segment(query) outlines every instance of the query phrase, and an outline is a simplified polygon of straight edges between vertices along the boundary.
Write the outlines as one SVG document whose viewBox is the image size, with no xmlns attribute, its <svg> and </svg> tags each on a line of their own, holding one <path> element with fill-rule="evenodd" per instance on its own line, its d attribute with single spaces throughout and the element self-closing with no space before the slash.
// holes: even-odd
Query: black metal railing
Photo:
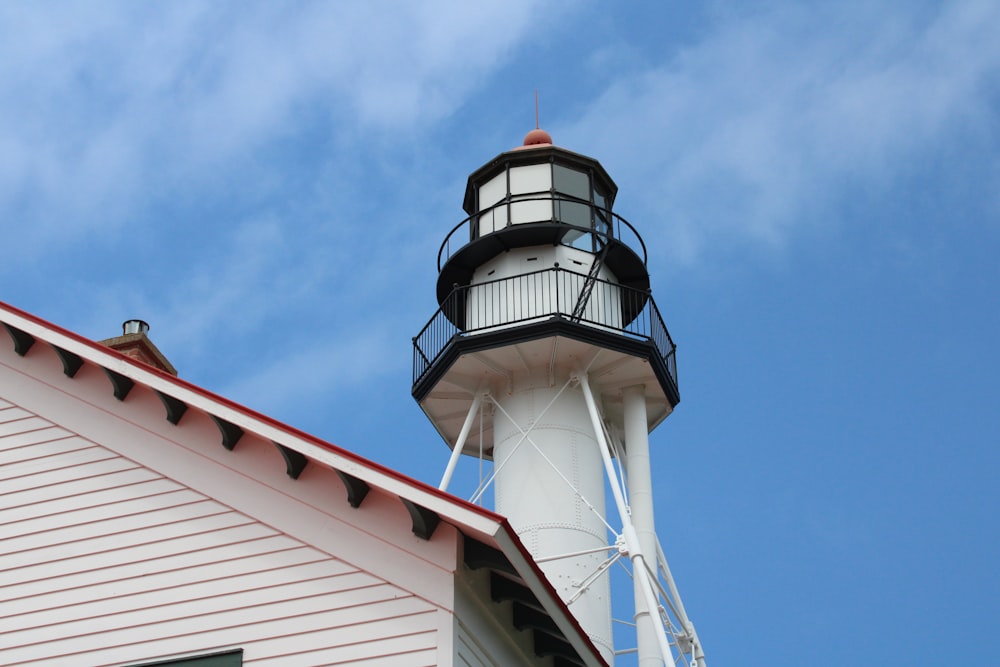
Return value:
<svg viewBox="0 0 1000 667">
<path fill-rule="evenodd" d="M 546 192 L 512 196 L 466 218 L 455 226 L 448 234 L 440 247 L 438 255 L 438 268 L 439 272 L 453 254 L 474 240 L 520 225 L 539 223 L 559 223 L 567 228 L 567 238 L 573 236 L 572 232 L 578 232 L 577 237 L 586 240 L 589 244 L 584 250 L 597 251 L 608 237 L 613 238 L 632 249 L 645 265 L 647 258 L 646 247 L 640 235 L 629 222 L 609 209 L 598 206 L 588 201 Z M 530 207 L 537 202 L 551 203 L 543 213 L 541 207 Z"/>
<path fill-rule="evenodd" d="M 456 337 L 463 338 L 548 320 L 558 316 L 569 322 L 588 279 L 586 274 L 557 267 L 478 284 L 455 287 L 431 319 L 414 339 L 413 382 L 417 383 Z M 572 322 L 633 339 L 651 342 L 677 388 L 677 376 L 674 343 L 652 298 L 648 292 L 604 280 L 590 278 L 593 282 L 591 293 L 586 305 Z"/>
</svg>

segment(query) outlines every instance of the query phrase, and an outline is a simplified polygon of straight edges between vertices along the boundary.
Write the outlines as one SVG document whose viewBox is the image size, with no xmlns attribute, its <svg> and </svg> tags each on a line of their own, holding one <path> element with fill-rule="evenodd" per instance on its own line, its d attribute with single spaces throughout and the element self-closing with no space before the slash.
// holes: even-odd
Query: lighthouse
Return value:
<svg viewBox="0 0 1000 667">
<path fill-rule="evenodd" d="M 651 293 L 646 244 L 635 227 L 612 211 L 618 187 L 597 160 L 554 145 L 548 132 L 535 128 L 519 147 L 496 156 L 469 176 L 463 204 L 467 217 L 447 232 L 438 254 L 437 311 L 414 339 L 413 396 L 452 451 L 439 488 L 447 489 L 462 454 L 493 463 L 471 500 L 478 502 L 492 491 L 495 511 L 505 516 L 548 579 L 610 665 L 617 651 L 612 639 L 612 596 L 627 594 L 633 599 L 639 665 L 704 664 L 702 649 L 669 572 L 655 531 L 649 435 L 679 404 L 675 346 Z M 621 559 L 627 564 L 634 582 L 630 591 L 612 590 L 609 568 Z"/>
</svg>

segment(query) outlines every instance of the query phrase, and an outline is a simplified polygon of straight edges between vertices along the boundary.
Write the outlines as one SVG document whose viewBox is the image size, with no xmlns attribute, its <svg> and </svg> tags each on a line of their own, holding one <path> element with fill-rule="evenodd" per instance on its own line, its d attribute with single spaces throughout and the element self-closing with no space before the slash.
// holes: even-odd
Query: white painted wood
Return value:
<svg viewBox="0 0 1000 667">
<path fill-rule="evenodd" d="M 452 626 L 441 619 L 455 614 L 455 576 L 462 532 L 498 546 L 511 558 L 561 626 L 577 631 L 500 518 L 184 383 L 164 376 L 0 306 L 2 319 L 40 340 L 24 358 L 0 345 L 0 457 L 15 465 L 0 482 L 0 540 L 10 535 L 15 552 L 0 547 L 0 614 L 12 630 L 0 625 L 0 665 L 126 665 L 168 657 L 244 646 L 247 665 L 265 657 L 274 664 L 450 664 L 455 645 Z M 430 541 L 414 537 L 401 495 L 439 514 L 443 521 Z M 359 510 L 348 506 L 344 487 L 332 467 L 364 480 L 373 487 Z M 272 440 L 307 455 L 311 462 L 297 481 L 285 476 L 283 461 Z M 234 451 L 225 451 L 208 413 L 231 422 L 247 432 Z M 156 390 L 172 395 L 190 407 L 178 425 L 169 424 Z M 101 365 L 137 382 L 125 401 L 116 400 Z M 85 363 L 73 379 L 64 376 L 52 344 L 83 357 Z M 592 649 L 577 635 L 568 639 L 586 654 Z"/>
<path fill-rule="evenodd" d="M 245 563 L 258 557 L 269 558 L 276 554 L 302 549 L 301 544 L 283 535 L 260 535 L 261 529 L 256 525 L 217 533 L 214 537 L 219 546 L 207 547 L 194 544 L 180 544 L 177 553 L 171 553 L 167 547 L 149 557 L 129 561 L 125 558 L 83 561 L 58 571 L 50 565 L 39 567 L 34 572 L 25 567 L 17 572 L 17 578 L 8 578 L 0 572 L 1 591 L 4 597 L 2 604 L 13 603 L 26 606 L 24 600 L 49 595 L 60 596 L 68 592 L 85 596 L 90 586 L 99 591 L 103 585 L 114 591 L 115 587 L 134 578 L 142 579 L 157 573 L 179 573 L 190 581 L 198 581 L 198 568 L 219 565 L 232 573 L 231 563 Z M 58 599 L 51 604 L 60 604 Z"/>
<path fill-rule="evenodd" d="M 8 493 L 15 493 L 19 491 L 56 485 L 66 481 L 72 481 L 105 475 L 139 467 L 133 462 L 110 453 L 102 452 L 98 460 L 88 461 L 89 450 L 82 450 L 86 453 L 82 455 L 75 452 L 64 455 L 65 459 L 60 461 L 57 467 L 3 481 L 3 490 Z"/>
<path fill-rule="evenodd" d="M 180 518 L 176 522 L 160 523 L 135 528 L 124 532 L 101 535 L 64 544 L 50 544 L 29 550 L 16 551 L 0 555 L 0 569 L 50 563 L 62 563 L 69 557 L 110 557 L 134 547 L 155 547 L 160 543 L 169 543 L 180 538 L 200 537 L 199 543 L 203 545 L 213 532 L 255 524 L 247 517 L 233 513 Z"/>
<path fill-rule="evenodd" d="M 181 600 L 172 604 L 159 604 L 153 600 L 144 605 L 126 608 L 116 613 L 78 618 L 74 615 L 46 624 L 21 629 L 10 640 L 9 646 L 53 644 L 53 636 L 70 646 L 87 645 L 95 640 L 112 645 L 134 643 L 136 637 L 154 635 L 169 636 L 193 634 L 207 627 L 232 627 L 250 623 L 269 623 L 277 620 L 345 609 L 376 605 L 392 598 L 399 590 L 384 583 L 315 595 L 316 590 L 325 591 L 324 581 L 301 582 L 222 595 L 209 587 L 197 598 Z"/>
<path fill-rule="evenodd" d="M 0 424 L 33 416 L 31 413 L 11 404 L 7 403 L 5 408 L 0 409 Z"/>
<path fill-rule="evenodd" d="M 120 539 L 128 541 L 127 535 L 141 535 L 155 533 L 157 539 L 161 537 L 164 527 L 170 529 L 198 525 L 194 521 L 219 519 L 227 524 L 237 521 L 245 521 L 244 517 L 223 520 L 222 515 L 228 514 L 229 510 L 215 502 L 192 494 L 195 498 L 187 502 L 179 503 L 165 497 L 159 499 L 165 503 L 161 508 L 129 511 L 117 505 L 99 509 L 127 511 L 123 516 L 89 518 L 75 513 L 64 514 L 69 522 L 74 520 L 71 516 L 77 514 L 75 521 L 81 522 L 9 538 L 4 541 L 4 550 L 10 554 L 22 551 L 30 551 L 42 555 L 37 546 L 40 540 L 44 540 L 47 549 L 56 549 L 88 554 L 91 549 L 105 551 L 108 541 L 99 538 L 115 538 L 113 544 L 117 547 Z M 50 522 L 53 517 L 44 517 Z M 219 525 L 213 520 L 211 525 Z"/>
<path fill-rule="evenodd" d="M 85 495 L 75 495 L 69 510 L 84 511 L 92 507 L 130 502 L 148 497 L 184 491 L 180 484 L 164 478 L 156 478 L 134 483 L 91 491 Z M 0 508 L 0 530 L 9 531 L 11 536 L 18 534 L 25 529 L 20 525 L 4 526 L 32 519 L 42 520 L 50 516 L 57 516 L 65 513 L 69 504 L 63 497 L 20 504 L 16 506 Z"/>
<path fill-rule="evenodd" d="M 121 548 L 114 548 L 86 553 L 58 552 L 48 554 L 53 559 L 42 562 L 33 562 L 21 554 L 12 554 L 10 558 L 0 556 L 0 581 L 7 582 L 19 581 L 23 582 L 64 576 L 87 570 L 101 570 L 199 550 L 217 544 L 231 544 L 250 541 L 277 534 L 275 530 L 257 523 L 246 524 L 220 529 L 202 525 L 201 530 L 192 534 L 178 536 L 171 539 L 155 540 L 155 532 L 143 536 L 147 541 Z M 107 544 L 114 545 L 114 540 L 106 540 Z"/>
<path fill-rule="evenodd" d="M 311 632 L 297 634 L 295 643 L 284 641 L 282 637 L 266 638 L 246 644 L 247 650 L 256 658 L 267 660 L 277 657 L 285 658 L 285 664 L 321 664 L 326 661 L 332 662 L 366 659 L 377 665 L 380 657 L 405 652 L 434 649 L 436 642 L 435 612 L 428 610 L 412 612 L 400 605 L 387 604 L 380 610 L 386 615 L 382 618 L 363 619 L 359 615 L 357 623 L 351 622 L 341 625 L 334 623 Z"/>
<path fill-rule="evenodd" d="M 377 664 L 432 664 L 436 661 L 439 607 L 355 566 L 296 540 L 227 505 L 87 439 L 52 430 L 52 423 L 18 409 L 18 418 L 9 423 L 30 424 L 31 430 L 11 430 L 0 446 L 9 463 L 0 468 L 0 498 L 7 501 L 0 510 L 0 618 L 5 619 L 0 637 L 0 665 L 62 665 L 132 663 L 234 643 L 247 649 L 247 665 L 256 657 L 309 655 L 307 664 L 344 663 L 371 656 Z M 399 547 L 379 543 L 375 534 L 342 524 L 328 514 L 310 526 L 329 542 L 353 542 L 359 554 Z M 406 540 L 413 539 L 405 511 L 397 500 L 374 493 L 365 505 L 376 517 L 392 512 L 392 529 Z M 149 432 L 139 435 L 137 447 L 162 447 L 159 457 L 188 455 L 170 442 L 152 444 Z M 399 558 L 398 568 L 410 567 L 405 581 L 428 567 L 450 577 L 446 570 L 427 561 Z M 448 526 L 440 533 L 452 547 L 438 543 L 426 552 L 454 555 L 456 533 Z M 204 482 L 225 483 L 228 469 L 220 467 L 213 480 L 203 456 L 189 463 L 208 469 Z M 292 501 L 287 495 L 273 493 L 245 505 Z M 260 494 L 260 485 L 245 475 L 228 474 Z M 296 500 L 295 511 L 319 511 Z M 358 519 L 365 516 L 352 508 L 343 514 Z M 276 475 L 278 483 L 306 486 Z M 327 483 L 322 500 L 329 504 L 331 489 Z M 214 454 L 237 456 L 213 445 Z M 37 433 L 34 443 L 23 435 Z M 332 487 L 343 494 L 339 481 Z"/>
<path fill-rule="evenodd" d="M 297 481 L 286 477 L 284 462 L 273 444 L 247 433 L 232 453 L 220 446 L 218 429 L 203 415 L 186 416 L 179 427 L 166 422 L 160 401 L 147 388 L 135 386 L 124 404 L 111 397 L 106 378 L 90 375 L 95 388 L 79 398 L 41 383 L 22 382 L 18 400 L 27 410 L 49 409 L 60 415 L 62 426 L 176 480 L 229 506 L 237 506 L 267 524 L 281 526 L 281 530 L 369 570 L 387 580 L 404 582 L 417 594 L 442 607 L 451 607 L 450 582 L 456 559 L 456 530 L 443 523 L 429 542 L 412 535 L 410 516 L 398 499 L 374 489 L 358 511 L 347 504 L 345 487 L 335 473 L 324 465 L 311 464 Z M 85 401 L 97 391 L 100 410 L 89 409 Z M 372 538 L 379 542 L 380 559 L 370 559 Z M 427 495 L 429 508 L 443 507 L 442 499 Z M 138 408 L 141 425 L 123 417 Z M 343 461 L 345 472 L 357 471 L 357 463 Z M 430 568 L 415 571 L 414 558 Z M 78 389 L 86 383 L 72 382 L 66 389 Z M 0 387 L 4 380 L 4 366 L 0 363 Z M 109 415 L 110 410 L 120 410 L 124 416 Z"/>
<path fill-rule="evenodd" d="M 454 620 L 455 646 L 454 661 L 456 665 L 484 666 L 501 667 L 507 665 L 549 665 L 549 659 L 541 659 L 534 655 L 532 632 L 518 632 L 511 625 L 511 603 L 497 604 L 491 601 L 489 594 L 489 575 L 486 570 L 472 571 L 465 569 L 456 586 L 456 612 Z"/>
<path fill-rule="evenodd" d="M 237 645 L 245 648 L 244 664 L 251 665 L 257 652 L 252 643 L 268 638 L 281 638 L 286 646 L 294 647 L 298 636 L 323 631 L 330 646 L 377 640 L 393 629 L 405 626 L 415 614 L 433 619 L 424 602 L 412 597 L 399 600 L 388 599 L 359 606 L 296 613 L 294 601 L 287 603 L 286 608 L 269 610 L 284 615 L 277 618 L 256 608 L 245 613 L 230 612 L 222 616 L 221 623 L 212 623 L 220 617 L 180 619 L 155 626 L 136 625 L 101 634 L 65 638 L 53 633 L 45 643 L 23 645 L 0 651 L 0 661 L 8 667 L 16 665 L 43 665 L 49 663 L 39 658 L 42 650 L 53 658 L 74 658 L 77 664 L 105 664 L 136 662 L 154 656 L 177 654 L 208 647 Z M 71 664 L 54 660 L 52 664 Z"/>
<path fill-rule="evenodd" d="M 57 453 L 73 451 L 93 446 L 93 444 L 72 435 L 62 429 L 53 427 L 27 433 L 8 436 L 4 438 L 4 449 L 0 450 L 0 467 L 19 462 L 46 457 Z"/>
<path fill-rule="evenodd" d="M 151 497 L 141 497 L 108 502 L 104 504 L 95 504 L 91 501 L 90 506 L 79 508 L 67 507 L 65 502 L 61 503 L 61 511 L 37 514 L 32 518 L 9 524 L 3 530 L 7 540 L 4 544 L 4 550 L 15 551 L 14 538 L 18 536 L 31 537 L 33 542 L 39 539 L 34 533 L 50 532 L 45 538 L 49 541 L 72 541 L 74 534 L 86 536 L 116 529 L 111 519 L 123 519 L 127 517 L 140 517 L 144 523 L 148 518 L 150 513 L 193 504 L 211 502 L 199 493 L 181 488 Z M 0 524 L 4 514 L 0 510 Z M 29 508 L 21 508 L 24 512 Z"/>
<path fill-rule="evenodd" d="M 26 433 L 50 426 L 49 422 L 37 417 L 29 417 L 0 423 L 0 437 L 4 437 L 10 434 L 15 434 Z"/>
<path fill-rule="evenodd" d="M 134 466 L 114 473 L 68 480 L 59 485 L 29 488 L 13 493 L 0 492 L 0 503 L 9 508 L 26 506 L 30 507 L 37 503 L 48 501 L 62 501 L 79 496 L 94 490 L 105 490 L 125 487 L 161 479 L 161 476 L 150 470 Z"/>
<path fill-rule="evenodd" d="M 107 581 L 81 578 L 74 582 L 81 585 L 61 587 L 56 589 L 25 586 L 2 589 L 13 594 L 0 602 L 0 615 L 6 617 L 5 628 L 34 627 L 44 615 L 70 613 L 76 616 L 97 615 L 121 611 L 125 599 L 134 601 L 147 594 L 165 602 L 178 590 L 207 586 L 216 591 L 224 591 L 232 587 L 243 586 L 249 589 L 256 585 L 254 577 L 265 579 L 267 583 L 294 581 L 296 576 L 305 579 L 322 575 L 333 576 L 343 567 L 345 574 L 350 573 L 340 561 L 331 561 L 328 556 L 307 547 L 297 546 L 273 551 L 275 539 L 288 540 L 280 537 L 237 546 L 246 551 L 262 551 L 250 556 L 224 558 L 225 547 L 205 551 L 218 560 L 205 563 L 184 563 L 175 558 L 156 559 L 139 564 L 130 571 L 127 567 L 116 568 L 113 572 L 117 577 Z"/>
<path fill-rule="evenodd" d="M 397 667 L 427 667 L 439 665 L 433 646 L 435 638 L 433 630 L 394 636 L 382 636 L 375 642 L 362 642 L 274 656 L 253 661 L 254 667 L 284 667 L 290 664 L 322 666 L 333 665 L 340 667 L 360 666 Z M 325 643 L 330 640 L 325 634 L 320 641 Z"/>
<path fill-rule="evenodd" d="M 21 614 L 17 620 L 24 628 L 45 627 L 51 624 L 72 622 L 80 617 L 101 618 L 113 628 L 117 622 L 116 617 L 131 615 L 135 609 L 148 609 L 142 620 L 149 623 L 181 615 L 185 606 L 194 608 L 193 613 L 204 614 L 217 610 L 244 608 L 261 604 L 279 602 L 296 595 L 304 598 L 319 595 L 318 591 L 325 591 L 328 595 L 350 593 L 352 601 L 357 604 L 361 590 L 383 585 L 381 581 L 364 572 L 330 573 L 341 565 L 336 560 L 277 570 L 271 569 L 258 572 L 189 583 L 186 576 L 179 577 L 177 585 L 128 595 L 124 594 L 93 601 L 84 601 L 70 608 L 60 607 L 33 614 Z M 90 624 L 87 630 L 93 630 L 97 625 Z"/>
<path fill-rule="evenodd" d="M 78 468 L 83 464 L 95 463 L 117 458 L 117 455 L 101 447 L 92 446 L 71 451 L 54 453 L 48 456 L 8 464 L 0 467 L 0 484 L 4 489 L 17 490 L 47 485 L 50 479 L 59 479 L 63 476 L 57 473 L 67 468 Z M 94 470 L 104 470 L 103 466 L 95 466 Z M 55 473 L 50 475 L 41 475 L 44 473 Z M 74 475 L 77 471 L 69 473 Z"/>
</svg>

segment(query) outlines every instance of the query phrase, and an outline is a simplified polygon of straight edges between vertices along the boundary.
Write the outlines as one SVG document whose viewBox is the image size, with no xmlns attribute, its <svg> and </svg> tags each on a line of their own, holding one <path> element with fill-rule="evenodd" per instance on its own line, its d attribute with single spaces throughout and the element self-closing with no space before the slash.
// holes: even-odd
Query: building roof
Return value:
<svg viewBox="0 0 1000 667">
<path fill-rule="evenodd" d="M 185 415 L 201 411 L 218 427 L 220 444 L 231 451 L 246 433 L 272 442 L 281 454 L 288 476 L 296 480 L 307 466 L 316 465 L 332 469 L 344 483 L 349 504 L 358 508 L 371 488 L 398 499 L 411 516 L 413 534 L 429 541 L 442 521 L 456 528 L 465 538 L 464 560 L 470 568 L 488 568 L 497 583 L 492 592 L 495 599 L 515 599 L 543 612 L 542 617 L 522 625 L 535 632 L 536 652 L 557 656 L 557 664 L 601 665 L 606 663 L 552 587 L 504 517 L 388 468 L 204 389 L 0 301 L 0 324 L 8 333 L 17 355 L 28 358 L 47 352 L 58 357 L 64 374 L 72 379 L 85 365 L 99 367 L 108 378 L 108 391 L 123 402 L 137 385 L 153 391 L 163 404 L 164 418 L 183 432 Z"/>
</svg>

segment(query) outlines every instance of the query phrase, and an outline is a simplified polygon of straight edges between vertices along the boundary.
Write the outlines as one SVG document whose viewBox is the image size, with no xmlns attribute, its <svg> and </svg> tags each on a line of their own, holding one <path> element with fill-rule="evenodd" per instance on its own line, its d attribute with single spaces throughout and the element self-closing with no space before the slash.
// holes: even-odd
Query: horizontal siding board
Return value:
<svg viewBox="0 0 1000 667">
<path fill-rule="evenodd" d="M 283 642 L 279 646 L 289 652 L 264 657 L 266 645 L 252 643 L 246 646 L 245 664 L 255 667 L 283 667 L 290 664 L 315 666 L 334 665 L 397 665 L 408 667 L 423 665 L 435 665 L 437 661 L 437 629 L 422 626 L 422 615 L 408 618 L 410 627 L 399 627 L 389 623 L 374 623 L 366 629 L 365 638 L 361 639 L 357 636 L 338 642 L 338 637 L 332 632 L 321 632 L 297 636 L 295 643 Z"/>
<path fill-rule="evenodd" d="M 17 580 L 6 581 L 0 574 L 0 605 L 7 604 L 28 607 L 30 600 L 44 596 L 56 596 L 72 593 L 77 599 L 95 588 L 102 593 L 117 586 L 132 586 L 136 579 L 142 580 L 148 578 L 155 582 L 155 575 L 167 576 L 191 570 L 202 573 L 209 579 L 217 577 L 210 571 L 236 561 L 248 553 L 254 554 L 246 559 L 261 567 L 268 567 L 257 563 L 256 558 L 266 558 L 287 552 L 314 551 L 283 535 L 270 534 L 260 535 L 261 527 L 252 525 L 228 531 L 223 531 L 213 537 L 219 542 L 228 537 L 232 541 L 213 547 L 200 548 L 196 545 L 184 545 L 175 553 L 162 553 L 127 561 L 121 560 L 103 567 L 85 567 L 30 580 L 21 577 L 22 571 L 17 572 Z M 143 590 L 141 586 L 129 590 Z"/>
<path fill-rule="evenodd" d="M 31 416 L 10 421 L 4 423 L 0 423 L 0 439 L 12 435 L 32 432 L 52 426 L 52 423 L 39 417 Z"/>
<path fill-rule="evenodd" d="M 95 530 L 96 536 L 63 543 L 51 544 L 27 550 L 0 554 L 0 571 L 28 565 L 70 560 L 95 554 L 100 555 L 134 546 L 154 544 L 192 535 L 204 535 L 214 531 L 248 524 L 252 520 L 234 512 L 219 513 L 216 507 L 211 507 L 205 516 L 180 517 L 168 515 L 149 518 L 152 523 L 141 526 L 142 517 L 124 517 L 133 523 L 128 530 L 121 529 L 104 535 Z M 204 544 L 211 544 L 210 536 L 201 538 Z"/>
<path fill-rule="evenodd" d="M 0 486 L 0 505 L 9 508 L 13 507 L 30 506 L 40 502 L 62 500 L 71 502 L 75 497 L 96 491 L 119 488 L 160 478 L 163 476 L 145 468 L 135 467 L 126 470 L 80 479 L 68 480 L 60 484 L 39 488 L 27 489 L 13 493 L 6 493 Z"/>
<path fill-rule="evenodd" d="M 5 526 L 3 533 L 12 536 L 45 530 L 50 528 L 75 522 L 90 522 L 103 515 L 93 514 L 100 511 L 105 512 L 104 516 L 122 516 L 133 512 L 136 504 L 149 508 L 162 504 L 171 506 L 185 502 L 180 499 L 199 499 L 203 496 L 172 481 L 162 478 L 140 483 L 96 491 L 74 497 L 71 504 L 64 499 L 59 499 L 4 509 L 0 509 L 0 526 Z"/>
<path fill-rule="evenodd" d="M 83 479 L 102 476 L 136 468 L 137 464 L 121 457 L 115 457 L 97 461 L 73 465 L 53 470 L 49 470 L 4 481 L 0 485 L 0 494 L 11 494 L 27 490 L 40 489 L 68 482 L 73 482 Z"/>
<path fill-rule="evenodd" d="M 224 527 L 224 520 L 232 520 L 236 517 L 211 517 L 215 522 L 201 521 L 197 532 L 165 538 L 156 534 L 171 527 L 160 527 L 148 534 L 138 535 L 133 534 L 132 544 L 120 547 L 94 551 L 84 554 L 63 553 L 63 557 L 40 563 L 28 561 L 23 554 L 14 554 L 9 558 L 0 555 L 0 581 L 9 576 L 15 576 L 22 581 L 53 578 L 82 571 L 113 568 L 126 564 L 143 562 L 166 556 L 188 552 L 198 552 L 215 544 L 233 543 L 275 535 L 274 529 L 255 523 Z M 113 547 L 120 536 L 113 538 L 101 538 L 102 546 Z M 10 575 L 3 573 L 4 569 L 17 570 Z M 191 525 L 185 525 L 185 530 L 195 530 Z M 88 544 L 88 548 L 95 549 L 98 544 Z"/>
<path fill-rule="evenodd" d="M 223 613 L 205 617 L 184 618 L 154 625 L 142 623 L 110 631 L 69 637 L 59 636 L 57 627 L 43 639 L 46 653 L 52 657 L 73 656 L 79 664 L 104 664 L 132 660 L 142 656 L 189 652 L 196 646 L 244 645 L 256 639 L 282 636 L 289 637 L 328 628 L 333 643 L 351 641 L 380 622 L 394 628 L 407 622 L 407 617 L 428 614 L 429 603 L 412 596 L 303 613 L 303 605 L 308 606 L 309 601 L 290 600 L 281 604 Z M 14 644 L 19 633 L 14 633 L 0 649 L 0 663 L 9 667 L 37 662 L 40 644 Z M 372 592 L 385 595 L 381 589 L 398 590 L 386 585 Z M 139 611 L 135 621 L 143 620 Z"/>
<path fill-rule="evenodd" d="M 15 490 L 45 485 L 45 481 L 35 482 L 42 479 L 42 474 L 62 472 L 72 468 L 83 467 L 87 464 L 102 462 L 112 459 L 131 463 L 104 448 L 92 445 L 71 451 L 56 452 L 47 456 L 28 459 L 0 467 L 0 488 Z M 60 476 L 65 479 L 65 474 Z"/>
<path fill-rule="evenodd" d="M 369 603 L 392 597 L 396 590 L 362 572 L 330 578 L 297 582 L 227 593 L 205 590 L 199 595 L 177 599 L 170 591 L 134 599 L 135 604 L 107 614 L 74 614 L 75 610 L 58 610 L 51 614 L 35 614 L 31 620 L 40 620 L 44 622 L 15 629 L 17 618 L 6 633 L 5 643 L 9 645 L 40 644 L 50 641 L 52 637 L 69 638 L 98 634 L 110 637 L 123 629 L 142 628 L 143 634 L 176 633 L 175 627 L 187 628 L 191 631 L 220 624 L 231 626 L 244 622 L 261 622 L 273 618 L 306 614 Z M 327 590 L 328 579 L 341 579 L 340 590 Z M 105 601 L 107 607 L 115 607 L 115 600 Z"/>
<path fill-rule="evenodd" d="M 43 458 L 56 453 L 72 451 L 94 446 L 91 442 L 58 428 L 54 427 L 16 436 L 10 436 L 2 441 L 0 448 L 0 466 L 38 458 Z"/>
<path fill-rule="evenodd" d="M 457 634 L 456 664 L 465 667 L 500 667 L 497 663 L 489 659 L 481 648 L 468 634 L 463 626 Z"/>
<path fill-rule="evenodd" d="M 52 426 L 36 430 L 0 437 L 0 452 L 9 452 L 13 453 L 21 447 L 28 447 L 49 442 L 54 442 L 64 439 L 73 438 L 86 441 L 72 433 L 58 426 Z"/>
<path fill-rule="evenodd" d="M 328 575 L 350 571 L 348 566 L 308 547 L 292 546 L 275 552 L 274 538 L 246 544 L 247 549 L 258 549 L 264 552 L 241 557 L 220 558 L 217 553 L 215 562 L 189 564 L 179 568 L 172 558 L 150 561 L 142 570 L 128 573 L 132 575 L 104 581 L 45 591 L 38 588 L 14 599 L 6 598 L 4 589 L 0 589 L 0 618 L 6 618 L 6 627 L 31 627 L 37 622 L 29 618 L 32 614 L 50 612 L 78 617 L 108 613 L 117 609 L 101 607 L 102 603 L 109 600 L 116 601 L 143 594 L 161 595 L 165 591 L 186 586 L 197 587 L 207 584 L 214 585 L 243 577 L 256 577 L 290 580 L 293 575 L 308 578 L 315 575 L 314 569 Z M 126 568 L 121 568 L 121 574 L 125 574 Z M 233 572 L 244 573 L 234 577 Z M 55 581 L 66 582 L 65 578 Z"/>
<path fill-rule="evenodd" d="M 12 533 L 22 533 L 3 540 L 3 548 L 8 553 L 30 550 L 48 549 L 54 547 L 71 547 L 104 537 L 137 532 L 141 529 L 152 530 L 158 527 L 233 512 L 227 508 L 196 493 L 180 491 L 162 499 L 166 506 L 155 509 L 140 500 L 45 517 L 39 520 L 22 522 L 12 527 Z"/>
<path fill-rule="evenodd" d="M 247 564 L 238 561 L 228 568 L 216 567 L 215 578 L 190 581 L 188 570 L 172 573 L 173 577 L 159 577 L 159 586 L 147 587 L 146 577 L 116 583 L 109 591 L 106 585 L 103 597 L 82 597 L 83 593 L 95 594 L 94 586 L 79 592 L 77 596 L 48 597 L 50 605 L 33 609 L 20 605 L 10 605 L 10 613 L 5 617 L 4 628 L 8 632 L 63 624 L 86 618 L 110 617 L 131 613 L 135 610 L 163 608 L 161 614 L 178 614 L 177 605 L 190 601 L 196 603 L 198 614 L 212 610 L 211 598 L 228 598 L 219 608 L 232 604 L 251 605 L 284 599 L 298 585 L 304 596 L 327 592 L 343 592 L 376 585 L 381 582 L 366 573 L 347 570 L 342 563 L 329 560 L 226 577 L 225 571 L 238 571 Z M 155 613 L 143 618 L 154 620 Z M 250 598 L 240 602 L 240 595 Z M 106 594 L 118 590 L 120 595 Z M 140 589 L 125 592 L 130 587 Z"/>
<path fill-rule="evenodd" d="M 16 406 L 10 406 L 6 407 L 0 408 L 0 424 L 35 416 L 34 414 Z"/>
</svg>

